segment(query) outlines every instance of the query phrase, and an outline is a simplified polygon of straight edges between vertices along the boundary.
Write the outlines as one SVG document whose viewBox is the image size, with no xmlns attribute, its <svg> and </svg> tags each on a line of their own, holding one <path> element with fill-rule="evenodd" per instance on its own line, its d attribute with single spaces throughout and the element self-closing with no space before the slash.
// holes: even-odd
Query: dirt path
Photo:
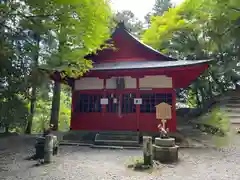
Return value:
<svg viewBox="0 0 240 180">
<path fill-rule="evenodd" d="M 174 180 L 193 180 L 203 179 L 206 180 L 240 180 L 240 150 L 239 146 L 233 146 L 216 150 L 212 149 L 180 149 L 180 162 L 176 165 L 161 165 L 158 169 L 151 173 L 134 172 L 126 168 L 126 164 L 134 157 L 140 157 L 142 154 L 141 150 L 116 150 L 92 149 L 87 147 L 67 146 L 62 146 L 60 152 L 61 156 L 57 157 L 55 163 L 45 166 L 35 167 L 36 162 L 24 160 L 33 150 L 34 139 L 28 138 L 13 137 L 8 140 L 0 140 L 0 167 L 0 180 L 73 180 L 124 180 Z M 12 149 L 5 149 L 9 146 Z"/>
</svg>

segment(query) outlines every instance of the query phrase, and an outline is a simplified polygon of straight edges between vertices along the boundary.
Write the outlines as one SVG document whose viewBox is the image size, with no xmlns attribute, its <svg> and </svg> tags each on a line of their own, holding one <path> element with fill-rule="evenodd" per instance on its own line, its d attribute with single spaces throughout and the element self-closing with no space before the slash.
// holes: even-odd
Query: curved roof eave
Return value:
<svg viewBox="0 0 240 180">
<path fill-rule="evenodd" d="M 170 61 L 150 61 L 144 62 L 140 61 L 136 62 L 116 62 L 102 63 L 94 65 L 95 66 L 91 69 L 90 70 L 94 71 L 98 71 L 117 70 L 131 70 L 144 69 L 163 68 L 171 68 L 182 67 L 199 65 L 208 63 L 214 60 L 211 59 L 209 60 L 194 60 L 190 61 L 188 60 Z"/>
</svg>

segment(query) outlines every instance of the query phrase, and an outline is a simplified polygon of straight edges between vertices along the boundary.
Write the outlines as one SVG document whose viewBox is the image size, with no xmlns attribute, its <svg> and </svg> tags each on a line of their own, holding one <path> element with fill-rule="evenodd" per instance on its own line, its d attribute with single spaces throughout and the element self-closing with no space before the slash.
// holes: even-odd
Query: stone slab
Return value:
<svg viewBox="0 0 240 180">
<path fill-rule="evenodd" d="M 155 145 L 159 146 L 168 147 L 174 147 L 175 145 L 175 139 L 173 138 L 169 138 L 165 139 L 161 138 L 155 138 Z"/>
<path fill-rule="evenodd" d="M 97 145 L 120 146 L 139 146 L 139 138 L 135 132 L 135 134 L 131 133 L 131 135 L 122 133 L 108 133 L 104 132 L 106 133 L 97 133 L 95 137 L 94 144 Z"/>
<path fill-rule="evenodd" d="M 156 151 L 177 151 L 179 148 L 180 147 L 176 145 L 173 147 L 165 147 L 154 145 L 156 149 Z"/>
<path fill-rule="evenodd" d="M 178 151 L 179 147 L 178 146 L 170 147 L 160 147 L 156 145 L 153 145 L 153 159 L 162 163 L 172 163 L 177 161 L 178 159 Z"/>
</svg>

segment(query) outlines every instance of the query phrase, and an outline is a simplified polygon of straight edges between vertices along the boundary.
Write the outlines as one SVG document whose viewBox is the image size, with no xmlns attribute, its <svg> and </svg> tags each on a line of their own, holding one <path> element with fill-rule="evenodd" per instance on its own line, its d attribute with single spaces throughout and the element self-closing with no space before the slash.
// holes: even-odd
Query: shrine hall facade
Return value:
<svg viewBox="0 0 240 180">
<path fill-rule="evenodd" d="M 178 60 L 164 55 L 141 42 L 128 32 L 121 22 L 116 28 L 110 39 L 114 46 L 114 48 L 105 49 L 100 51 L 93 55 L 88 55 L 86 58 L 93 61 L 93 68 L 81 78 L 74 80 L 72 94 L 72 109 L 71 122 L 70 126 L 71 130 L 96 131 L 128 131 L 151 132 L 158 131 L 157 127 L 160 122 L 156 117 L 156 106 L 162 102 L 171 105 L 172 117 L 166 121 L 166 125 L 172 133 L 176 130 L 176 88 L 185 88 L 208 68 L 208 60 L 202 60 L 188 61 Z"/>
</svg>

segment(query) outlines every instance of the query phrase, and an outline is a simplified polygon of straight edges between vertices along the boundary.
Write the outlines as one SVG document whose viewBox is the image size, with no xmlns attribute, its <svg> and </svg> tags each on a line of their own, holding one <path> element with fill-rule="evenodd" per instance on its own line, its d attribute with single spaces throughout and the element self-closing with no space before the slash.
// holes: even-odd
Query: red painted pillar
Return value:
<svg viewBox="0 0 240 180">
<path fill-rule="evenodd" d="M 136 113 L 137 125 L 137 129 L 139 132 L 140 121 L 139 123 L 140 119 L 140 106 L 138 103 L 136 106 Z M 140 88 L 139 81 L 139 77 L 137 77 L 136 80 L 136 90 L 137 88 L 136 94 L 136 98 L 140 98 Z"/>
<path fill-rule="evenodd" d="M 74 129 L 74 120 L 75 106 L 75 101 L 76 103 L 75 97 L 76 99 L 75 93 L 76 93 L 74 89 L 74 85 L 72 88 L 72 97 L 71 112 L 70 126 L 70 130 Z"/>
<path fill-rule="evenodd" d="M 103 98 L 106 98 L 106 84 L 107 80 L 108 79 L 104 78 L 103 83 Z M 103 117 L 106 112 L 106 105 L 104 105 L 106 104 L 102 105 L 102 116 L 103 114 Z"/>
<path fill-rule="evenodd" d="M 174 88 L 172 91 L 172 125 L 171 130 L 172 132 L 176 132 L 177 128 L 176 112 L 176 92 Z"/>
</svg>

